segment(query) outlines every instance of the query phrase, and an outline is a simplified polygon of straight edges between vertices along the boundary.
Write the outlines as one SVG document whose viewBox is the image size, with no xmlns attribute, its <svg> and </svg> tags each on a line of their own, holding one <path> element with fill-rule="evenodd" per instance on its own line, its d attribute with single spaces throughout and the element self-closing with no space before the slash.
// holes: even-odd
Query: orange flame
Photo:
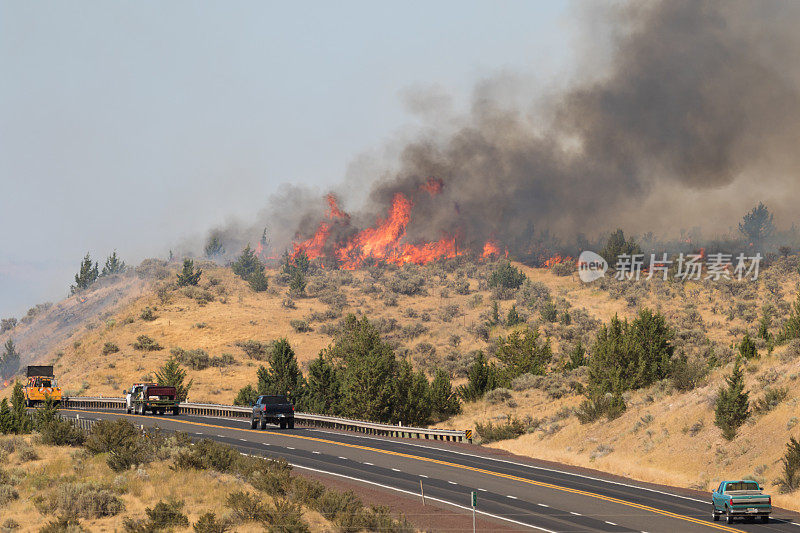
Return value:
<svg viewBox="0 0 800 533">
<path fill-rule="evenodd" d="M 543 262 L 542 266 L 545 268 L 549 268 L 558 264 L 576 261 L 570 257 L 563 257 L 557 254 L 549 258 Z"/>
<path fill-rule="evenodd" d="M 442 192 L 443 186 L 443 182 L 440 178 L 429 177 L 426 182 L 420 185 L 420 189 L 426 191 L 433 196 L 438 194 Z"/>
<path fill-rule="evenodd" d="M 482 258 L 500 257 L 500 249 L 497 243 L 493 239 L 489 239 L 484 245 L 482 254 Z"/>
</svg>

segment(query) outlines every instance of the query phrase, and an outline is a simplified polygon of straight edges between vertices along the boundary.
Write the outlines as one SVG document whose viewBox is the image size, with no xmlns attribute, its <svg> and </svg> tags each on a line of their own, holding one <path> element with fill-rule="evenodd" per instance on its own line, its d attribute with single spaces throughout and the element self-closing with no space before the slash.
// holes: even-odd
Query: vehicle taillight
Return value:
<svg viewBox="0 0 800 533">
<path fill-rule="evenodd" d="M 768 504 L 771 505 L 771 496 L 769 496 L 768 499 Z"/>
<path fill-rule="evenodd" d="M 266 405 L 264 405 L 262 410 L 264 411 L 268 410 L 267 409 Z"/>
<path fill-rule="evenodd" d="M 733 498 L 731 497 L 729 501 L 729 504 L 732 508 L 733 504 Z"/>
<path fill-rule="evenodd" d="M 295 412 L 295 408 L 293 404 L 292 406 L 292 410 L 293 414 Z"/>
</svg>

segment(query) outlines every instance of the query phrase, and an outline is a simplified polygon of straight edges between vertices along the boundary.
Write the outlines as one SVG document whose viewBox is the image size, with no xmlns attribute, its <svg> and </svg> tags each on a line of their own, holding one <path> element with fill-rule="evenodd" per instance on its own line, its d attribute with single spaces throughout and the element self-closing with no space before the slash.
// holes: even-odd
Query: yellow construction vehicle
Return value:
<svg viewBox="0 0 800 533">
<path fill-rule="evenodd" d="M 26 406 L 31 407 L 39 403 L 43 403 L 48 398 L 57 403 L 60 403 L 62 396 L 62 391 L 54 377 L 53 366 L 40 366 L 27 366 L 27 383 L 24 388 Z"/>
</svg>

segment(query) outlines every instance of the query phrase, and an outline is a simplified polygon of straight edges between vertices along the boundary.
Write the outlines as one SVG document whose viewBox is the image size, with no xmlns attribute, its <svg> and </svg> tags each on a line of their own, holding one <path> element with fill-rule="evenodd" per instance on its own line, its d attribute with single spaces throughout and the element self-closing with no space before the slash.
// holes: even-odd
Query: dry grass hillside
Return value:
<svg viewBox="0 0 800 533">
<path fill-rule="evenodd" d="M 465 405 L 463 414 L 441 425 L 461 429 L 490 421 L 498 424 L 510 415 L 523 421 L 527 432 L 519 438 L 490 444 L 517 453 L 591 467 L 645 480 L 706 489 L 719 478 L 752 475 L 773 491 L 787 439 L 798 432 L 797 400 L 800 395 L 800 349 L 795 342 L 780 346 L 770 353 L 764 341 L 757 341 L 761 357 L 747 364 L 746 377 L 752 403 L 763 397 L 765 388 L 787 388 L 787 396 L 774 407 L 751 417 L 733 442 L 725 441 L 713 423 L 713 403 L 745 331 L 754 336 L 765 307 L 772 317 L 771 331 L 776 334 L 798 292 L 798 257 L 776 258 L 756 282 L 599 281 L 588 285 L 560 269 L 536 269 L 517 265 L 529 279 L 518 291 L 492 291 L 486 281 L 497 264 L 456 261 L 419 267 L 371 268 L 358 271 L 318 271 L 309 276 L 305 297 L 292 297 L 277 271 L 269 271 L 270 290 L 257 294 L 228 268 L 205 263 L 199 287 L 177 288 L 174 283 L 177 265 L 151 260 L 127 276 L 140 279 L 149 289 L 104 314 L 85 321 L 69 338 L 53 343 L 44 359 L 54 361 L 61 384 L 73 394 L 112 395 L 155 371 L 175 348 L 204 350 L 217 366 L 187 372 L 194 381 L 189 400 L 230 403 L 240 387 L 255 381 L 255 371 L 262 362 L 257 348 L 279 337 L 287 337 L 304 365 L 331 342 L 345 313 L 364 315 L 374 321 L 399 354 L 407 355 L 417 367 L 430 371 L 439 366 L 451 372 L 456 383 L 463 382 L 475 349 L 494 354 L 498 338 L 512 331 L 503 325 L 487 326 L 493 303 L 497 301 L 503 319 L 514 304 L 528 326 L 539 328 L 550 340 L 555 356 L 548 376 L 516 381 L 510 392 L 490 394 L 485 400 Z M 573 413 L 583 398 L 578 384 L 586 382 L 585 368 L 563 373 L 566 352 L 580 339 L 590 347 L 597 328 L 613 316 L 632 317 L 644 306 L 662 312 L 676 333 L 675 346 L 693 361 L 715 362 L 710 373 L 688 392 L 678 392 L 668 380 L 626 395 L 628 410 L 617 420 L 580 424 Z M 134 348 L 140 335 L 146 335 L 162 348 L 152 352 Z M 788 494 L 774 498 L 778 505 L 797 508 Z"/>
</svg>

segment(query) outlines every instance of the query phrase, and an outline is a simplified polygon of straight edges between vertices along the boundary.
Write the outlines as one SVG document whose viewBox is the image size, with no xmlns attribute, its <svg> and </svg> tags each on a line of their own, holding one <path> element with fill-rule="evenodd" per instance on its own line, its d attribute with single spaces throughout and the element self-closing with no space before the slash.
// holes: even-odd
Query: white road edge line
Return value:
<svg viewBox="0 0 800 533">
<path fill-rule="evenodd" d="M 632 484 L 605 479 L 557 469 L 527 464 L 514 461 L 442 448 L 388 439 L 384 439 L 363 435 L 354 435 L 355 438 L 388 442 L 432 450 L 437 450 L 442 452 L 488 460 L 543 471 L 552 472 L 595 481 L 626 487 L 703 503 L 708 503 L 707 501 L 696 498 Z M 308 428 L 310 431 L 322 433 L 341 435 L 342 433 L 317 429 L 315 428 Z"/>
<path fill-rule="evenodd" d="M 293 467 L 344 478 L 399 492 L 413 496 L 418 497 L 417 493 L 371 481 L 366 480 L 345 475 L 307 467 L 290 463 Z M 476 513 L 482 515 L 533 529 L 547 533 L 557 533 L 557 532 L 533 525 L 475 509 Z M 472 512 L 473 508 L 426 495 L 426 500 L 434 501 Z"/>
</svg>

